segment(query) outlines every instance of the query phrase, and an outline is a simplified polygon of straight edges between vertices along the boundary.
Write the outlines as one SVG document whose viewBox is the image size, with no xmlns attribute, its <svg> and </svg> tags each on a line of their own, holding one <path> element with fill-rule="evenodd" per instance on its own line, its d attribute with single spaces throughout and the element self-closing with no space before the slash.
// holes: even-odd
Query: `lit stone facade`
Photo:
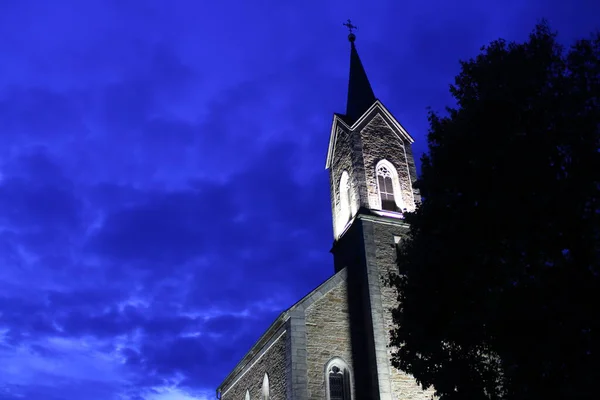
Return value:
<svg viewBox="0 0 600 400">
<path fill-rule="evenodd" d="M 344 172 L 348 173 L 349 177 L 350 192 L 349 201 L 353 210 L 357 210 L 362 204 L 360 204 L 359 191 L 362 183 L 357 179 L 360 175 L 358 171 L 359 166 L 354 162 L 355 158 L 352 150 L 356 143 L 356 138 L 347 131 L 340 127 L 336 127 L 335 141 L 336 155 L 332 161 L 334 174 L 330 174 L 330 187 L 332 203 L 332 212 L 335 236 L 339 236 L 351 219 L 343 217 L 340 211 L 344 209 L 339 183 Z"/>
<path fill-rule="evenodd" d="M 387 160 L 395 167 L 398 176 L 395 182 L 398 186 L 402 206 L 409 211 L 414 211 L 415 201 L 420 201 L 420 196 L 413 192 L 412 184 L 416 179 L 416 172 L 410 140 L 402 139 L 400 135 L 396 134 L 381 114 L 376 114 L 360 133 L 362 145 L 362 155 L 366 173 L 365 174 L 369 209 L 380 209 L 381 205 L 379 199 L 377 183 L 374 173 L 377 163 L 382 160 Z"/>
<path fill-rule="evenodd" d="M 393 326 L 391 309 L 396 306 L 396 292 L 382 282 L 389 272 L 396 270 L 396 246 L 408 229 L 402 214 L 403 210 L 412 211 L 420 200 L 419 193 L 411 187 L 416 178 L 416 170 L 411 146 L 413 139 L 373 94 L 359 59 L 351 36 L 352 48 L 348 108 L 346 114 L 334 116 L 326 165 L 329 172 L 334 239 L 332 251 L 334 258 L 334 275 L 281 315 L 225 379 L 217 390 L 222 400 L 242 400 L 248 391 L 250 399 L 265 398 L 264 375 L 268 374 L 268 399 L 417 400 L 432 399 L 433 390 L 423 391 L 412 377 L 391 367 L 390 331 Z M 362 96 L 359 101 L 352 96 Z"/>
<path fill-rule="evenodd" d="M 264 374 L 269 375 L 269 398 L 274 400 L 283 399 L 326 399 L 324 387 L 325 377 L 324 369 L 328 361 L 335 357 L 341 357 L 348 365 L 352 365 L 350 345 L 349 321 L 348 310 L 344 306 L 347 300 L 346 279 L 347 275 L 345 270 L 341 270 L 289 309 L 283 312 L 218 388 L 222 400 L 242 399 L 248 389 L 251 399 L 261 399 Z"/>
<path fill-rule="evenodd" d="M 244 399 L 248 391 L 250 399 L 257 399 L 261 398 L 266 373 L 268 377 L 268 387 L 271 399 L 286 399 L 287 377 L 285 366 L 287 354 L 287 344 L 289 339 L 286 331 L 281 329 L 270 332 L 269 339 L 259 353 L 250 358 L 250 365 L 238 372 L 226 391 L 222 395 L 222 399 Z"/>
<path fill-rule="evenodd" d="M 348 365 L 352 366 L 352 352 L 350 336 L 350 326 L 349 311 L 347 305 L 347 282 L 343 280 L 320 299 L 307 308 L 306 312 L 308 391 L 308 399 L 326 399 L 326 386 L 324 369 L 326 364 L 334 357 L 338 357 L 344 360 Z"/>
</svg>

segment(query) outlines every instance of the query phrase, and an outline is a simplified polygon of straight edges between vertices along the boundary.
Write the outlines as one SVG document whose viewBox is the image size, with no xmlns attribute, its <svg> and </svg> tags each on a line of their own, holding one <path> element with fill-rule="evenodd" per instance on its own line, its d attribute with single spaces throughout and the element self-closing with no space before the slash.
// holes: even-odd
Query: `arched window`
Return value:
<svg viewBox="0 0 600 400">
<path fill-rule="evenodd" d="M 340 358 L 336 357 L 328 362 L 325 371 L 326 375 L 325 378 L 327 394 L 327 400 L 352 400 L 351 392 L 352 388 L 350 371 L 348 365 Z"/>
<path fill-rule="evenodd" d="M 245 396 L 245 400 L 250 400 L 250 397 L 249 390 L 247 390 Z"/>
<path fill-rule="evenodd" d="M 343 171 L 342 175 L 340 179 L 340 187 L 339 191 L 340 195 L 340 224 L 342 229 L 351 217 L 351 209 L 350 205 L 351 199 L 349 175 L 347 171 Z"/>
<path fill-rule="evenodd" d="M 268 400 L 269 398 L 269 379 L 267 373 L 265 373 L 263 379 L 262 387 L 261 391 L 262 395 L 262 400 Z"/>
<path fill-rule="evenodd" d="M 379 195 L 381 202 L 381 210 L 396 211 L 394 212 L 401 211 L 397 204 L 401 202 L 399 184 L 397 173 L 392 164 L 385 160 L 382 160 L 377 164 L 376 169 L 377 183 Z"/>
</svg>

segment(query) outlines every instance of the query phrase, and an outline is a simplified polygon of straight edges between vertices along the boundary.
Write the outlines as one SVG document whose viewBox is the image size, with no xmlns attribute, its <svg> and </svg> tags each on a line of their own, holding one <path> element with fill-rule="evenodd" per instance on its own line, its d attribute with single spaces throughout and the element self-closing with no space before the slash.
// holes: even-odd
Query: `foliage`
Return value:
<svg viewBox="0 0 600 400">
<path fill-rule="evenodd" d="M 422 159 L 422 175 L 416 184 L 424 199 L 415 212 L 406 216 L 411 228 L 398 253 L 399 275 L 391 278 L 399 293 L 400 306 L 394 312 L 395 328 L 392 333 L 392 344 L 399 347 L 392 360 L 394 366 L 414 375 L 424 387 L 433 386 L 442 399 L 494 399 L 591 398 L 600 379 L 600 306 L 599 263 L 600 227 L 600 34 L 579 41 L 565 51 L 545 22 L 538 25 L 524 44 L 493 41 L 474 59 L 461 63 L 461 70 L 450 90 L 458 104 L 442 117 L 430 111 L 429 152 Z"/>
</svg>

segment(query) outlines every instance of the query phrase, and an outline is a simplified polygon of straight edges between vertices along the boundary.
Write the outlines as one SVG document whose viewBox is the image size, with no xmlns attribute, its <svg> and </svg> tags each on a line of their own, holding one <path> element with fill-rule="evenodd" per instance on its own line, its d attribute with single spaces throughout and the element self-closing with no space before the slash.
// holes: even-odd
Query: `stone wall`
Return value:
<svg viewBox="0 0 600 400">
<path fill-rule="evenodd" d="M 369 123 L 365 128 L 361 130 L 361 138 L 364 162 L 364 166 L 366 173 L 366 185 L 372 209 L 378 201 L 378 188 L 376 178 L 375 169 L 378 162 L 383 159 L 387 160 L 394 166 L 397 171 L 402 195 L 402 200 L 406 208 L 410 211 L 414 210 L 415 199 L 413 195 L 412 183 L 416 176 L 416 169 L 414 175 L 410 170 L 412 165 L 414 170 L 414 162 L 410 148 L 410 144 L 405 142 L 391 129 L 382 116 L 377 114 Z"/>
<path fill-rule="evenodd" d="M 231 386 L 223 388 L 222 400 L 244 400 L 246 391 L 249 390 L 251 400 L 261 399 L 262 392 L 261 392 L 264 375 L 266 372 L 269 378 L 270 394 L 270 399 L 275 400 L 282 400 L 286 399 L 286 386 L 287 382 L 286 365 L 286 344 L 289 339 L 287 331 L 282 331 L 273 336 L 275 340 L 267 345 L 268 350 L 260 353 L 252 360 L 248 364 L 241 372 L 239 376 L 233 377 Z"/>
<path fill-rule="evenodd" d="M 417 172 L 416 167 L 412 145 L 409 143 L 405 142 L 405 147 L 406 157 L 410 178 L 412 185 L 417 179 Z M 412 188 L 413 195 L 415 203 L 418 204 L 421 202 L 420 190 L 417 188 Z"/>
<path fill-rule="evenodd" d="M 330 190 L 332 206 L 332 214 L 335 236 L 339 234 L 343 228 L 338 217 L 340 209 L 340 192 L 339 187 L 342 174 L 345 170 L 349 175 L 349 183 L 351 188 L 349 202 L 354 205 L 353 208 L 358 208 L 358 184 L 352 158 L 353 139 L 351 134 L 338 127 L 335 142 L 335 146 L 330 169 Z"/>
<path fill-rule="evenodd" d="M 380 202 L 375 168 L 378 162 L 384 159 L 388 161 L 395 167 L 398 177 L 398 185 L 396 190 L 400 190 L 402 207 L 412 211 L 420 198 L 418 191 L 414 191 L 412 186 L 417 177 L 413 153 L 409 141 L 400 137 L 390 126 L 387 119 L 382 116 L 379 111 L 374 111 L 366 125 L 358 128 L 354 131 L 348 132 L 338 124 L 335 128 L 336 132 L 334 139 L 333 152 L 329 166 L 332 209 L 335 236 L 337 238 L 343 228 L 344 222 L 340 223 L 338 216 L 340 208 L 340 195 L 339 191 L 340 179 L 344 171 L 348 172 L 350 178 L 351 192 L 350 197 L 351 207 L 356 210 L 361 207 L 376 209 L 380 209 Z"/>
<path fill-rule="evenodd" d="M 379 268 L 380 277 L 382 282 L 381 289 L 381 293 L 384 321 L 384 329 L 387 334 L 386 338 L 388 345 L 388 359 L 391 360 L 393 348 L 389 346 L 390 340 L 390 332 L 394 326 L 391 311 L 391 309 L 397 306 L 397 300 L 396 291 L 392 288 L 383 284 L 383 280 L 387 277 L 390 271 L 397 271 L 396 260 L 396 247 L 394 237 L 396 236 L 401 237 L 405 235 L 406 229 L 401 227 L 387 224 L 373 223 L 373 233 L 375 245 L 375 262 Z M 431 399 L 434 391 L 432 390 L 423 391 L 412 376 L 405 373 L 393 367 L 390 361 L 390 381 L 392 396 L 392 400 L 420 400 Z"/>
<path fill-rule="evenodd" d="M 350 336 L 350 327 L 347 300 L 347 285 L 345 279 L 318 300 L 309 306 L 306 311 L 307 352 L 308 386 L 308 399 L 326 399 L 325 376 L 325 365 L 334 357 L 340 357 L 352 368 L 352 354 Z"/>
</svg>

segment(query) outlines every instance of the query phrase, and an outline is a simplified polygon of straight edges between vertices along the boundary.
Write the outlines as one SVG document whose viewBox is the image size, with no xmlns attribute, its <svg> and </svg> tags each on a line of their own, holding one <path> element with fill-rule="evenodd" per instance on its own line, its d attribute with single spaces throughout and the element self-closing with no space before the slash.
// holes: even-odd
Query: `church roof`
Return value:
<svg viewBox="0 0 600 400">
<path fill-rule="evenodd" d="M 351 44 L 350 69 L 348 89 L 347 105 L 344 119 L 349 122 L 355 121 L 363 115 L 373 104 L 376 100 L 374 93 L 364 68 L 357 51 L 355 44 L 355 35 L 351 33 L 348 38 Z"/>
<path fill-rule="evenodd" d="M 347 280 L 347 272 L 345 267 L 336 273 L 286 310 L 281 313 L 271 325 L 255 343 L 218 387 L 217 391 L 227 388 L 227 390 L 232 387 L 235 383 L 234 379 L 243 373 L 248 368 L 252 366 L 251 362 L 256 360 L 268 349 L 268 345 L 278 338 L 281 333 L 286 327 L 286 323 L 295 312 L 304 313 L 309 306 L 320 299 L 342 282 Z"/>
</svg>

